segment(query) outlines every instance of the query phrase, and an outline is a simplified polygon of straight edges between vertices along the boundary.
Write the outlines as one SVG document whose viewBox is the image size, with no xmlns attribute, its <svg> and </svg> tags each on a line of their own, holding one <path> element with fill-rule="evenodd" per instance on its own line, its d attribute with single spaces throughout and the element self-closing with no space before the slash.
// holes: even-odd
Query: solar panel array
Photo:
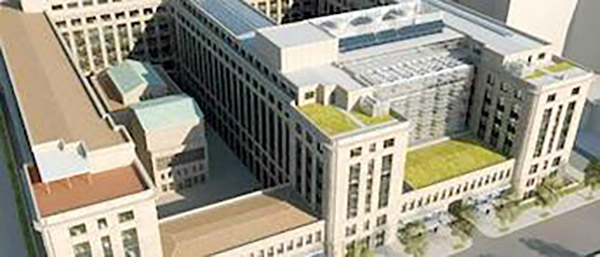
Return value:
<svg viewBox="0 0 600 257">
<path fill-rule="evenodd" d="M 340 39 L 339 48 L 341 52 L 345 52 L 368 47 L 415 38 L 442 32 L 444 25 L 444 21 L 438 20 L 431 22 L 423 23 L 404 27 L 397 29 L 392 29 L 349 37 Z"/>
</svg>

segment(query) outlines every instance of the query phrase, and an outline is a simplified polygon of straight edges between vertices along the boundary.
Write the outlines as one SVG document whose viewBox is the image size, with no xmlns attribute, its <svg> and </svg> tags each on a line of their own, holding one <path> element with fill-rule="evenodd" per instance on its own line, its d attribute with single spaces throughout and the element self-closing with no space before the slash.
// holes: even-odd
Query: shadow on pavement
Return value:
<svg viewBox="0 0 600 257">
<path fill-rule="evenodd" d="M 568 249 L 559 244 L 547 242 L 539 239 L 533 238 L 522 238 L 518 240 L 532 250 L 537 252 L 539 255 L 549 257 L 582 257 L 582 255 Z"/>
</svg>

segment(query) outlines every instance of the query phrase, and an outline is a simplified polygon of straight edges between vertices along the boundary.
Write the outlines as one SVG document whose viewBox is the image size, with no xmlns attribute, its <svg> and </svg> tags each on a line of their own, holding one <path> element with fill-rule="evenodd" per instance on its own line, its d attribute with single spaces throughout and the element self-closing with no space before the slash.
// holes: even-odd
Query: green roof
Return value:
<svg viewBox="0 0 600 257">
<path fill-rule="evenodd" d="M 163 97 L 142 101 L 131 106 L 131 107 L 144 130 L 146 131 L 153 130 L 158 130 L 186 123 L 194 122 L 198 122 L 204 117 L 202 112 L 196 103 L 191 97 L 184 95 L 171 95 Z"/>
<path fill-rule="evenodd" d="M 387 122 L 392 120 L 392 119 L 391 115 L 387 114 L 384 115 L 370 116 L 366 114 L 359 108 L 356 109 L 358 110 L 352 111 L 352 115 L 357 118 L 365 125 L 375 125 Z"/>
<path fill-rule="evenodd" d="M 329 105 L 325 106 L 320 104 L 310 104 L 300 107 L 301 111 L 322 130 L 329 135 L 333 135 L 337 134 L 352 131 L 361 127 L 348 116 L 345 111 L 337 109 L 336 107 Z"/>
<path fill-rule="evenodd" d="M 407 155 L 405 174 L 405 179 L 408 184 L 415 189 L 426 187 L 438 183 L 484 168 L 502 162 L 506 157 L 486 147 L 481 143 L 472 139 L 452 139 L 446 141 L 422 148 L 410 151 Z"/>
<path fill-rule="evenodd" d="M 119 91 L 123 94 L 127 93 L 144 84 L 151 85 L 162 85 L 166 84 L 164 81 L 151 64 L 130 60 L 125 60 L 120 64 L 107 69 L 107 74 L 113 82 Z"/>
<path fill-rule="evenodd" d="M 544 68 L 554 73 L 565 71 L 570 69 L 574 67 L 575 66 L 571 63 L 567 61 L 561 61 Z"/>
</svg>

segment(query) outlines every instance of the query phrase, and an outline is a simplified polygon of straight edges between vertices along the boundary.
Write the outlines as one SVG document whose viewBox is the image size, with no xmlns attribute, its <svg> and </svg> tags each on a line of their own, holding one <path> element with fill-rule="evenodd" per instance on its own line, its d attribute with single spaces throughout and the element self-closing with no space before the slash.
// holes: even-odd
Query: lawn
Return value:
<svg viewBox="0 0 600 257">
<path fill-rule="evenodd" d="M 546 73 L 540 70 L 535 70 L 535 71 L 526 76 L 525 79 L 536 79 L 542 77 L 546 75 Z"/>
<path fill-rule="evenodd" d="M 571 69 L 571 68 L 575 66 L 571 63 L 567 61 L 562 61 L 553 65 L 546 67 L 546 69 L 554 73 L 560 72 Z"/>
<path fill-rule="evenodd" d="M 389 114 L 376 116 L 371 117 L 360 110 L 354 110 L 356 111 L 352 111 L 352 115 L 360 120 L 363 124 L 368 125 L 376 125 L 378 124 L 387 122 L 391 120 L 392 118 Z"/>
<path fill-rule="evenodd" d="M 326 106 L 319 104 L 310 104 L 300 107 L 300 110 L 322 130 L 329 135 L 333 135 L 337 134 L 351 131 L 359 128 L 359 125 L 352 120 L 344 111 L 338 109 L 333 106 Z"/>
<path fill-rule="evenodd" d="M 495 151 L 491 150 L 475 140 L 469 139 L 452 139 L 423 148 L 410 151 L 407 155 L 407 160 L 405 172 L 405 180 L 415 189 L 421 188 L 454 178 L 459 176 L 503 161 L 505 157 Z"/>
</svg>

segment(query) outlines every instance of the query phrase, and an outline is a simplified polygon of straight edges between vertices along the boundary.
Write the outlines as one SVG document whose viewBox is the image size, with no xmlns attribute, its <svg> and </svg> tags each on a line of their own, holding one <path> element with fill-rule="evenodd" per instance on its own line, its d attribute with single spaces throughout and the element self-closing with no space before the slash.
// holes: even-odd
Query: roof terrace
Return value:
<svg viewBox="0 0 600 257">
<path fill-rule="evenodd" d="M 507 158 L 493 150 L 488 148 L 478 141 L 473 139 L 452 139 L 421 148 L 412 150 L 407 154 L 407 158 L 405 170 L 405 181 L 414 189 L 422 188 L 454 178 L 504 161 Z"/>
<path fill-rule="evenodd" d="M 35 198 L 40 215 L 44 217 L 110 200 L 144 191 L 147 187 L 135 166 L 131 165 L 97 173 L 89 173 L 68 178 L 48 183 L 42 183 L 36 168 L 30 168 L 29 172 L 32 182 L 32 186 Z"/>
<path fill-rule="evenodd" d="M 543 85 L 552 84 L 561 81 L 579 77 L 591 74 L 591 73 L 568 60 L 564 59 L 554 58 L 551 62 L 543 66 L 533 69 L 529 72 L 523 74 L 523 78 L 529 82 L 535 85 Z"/>
<path fill-rule="evenodd" d="M 394 118 L 389 114 L 384 115 L 372 116 L 366 114 L 360 110 L 346 111 L 333 105 L 325 105 L 314 103 L 316 104 L 310 104 L 300 107 L 301 112 L 325 133 L 331 136 L 357 130 L 362 128 L 386 123 L 392 121 Z"/>
</svg>

